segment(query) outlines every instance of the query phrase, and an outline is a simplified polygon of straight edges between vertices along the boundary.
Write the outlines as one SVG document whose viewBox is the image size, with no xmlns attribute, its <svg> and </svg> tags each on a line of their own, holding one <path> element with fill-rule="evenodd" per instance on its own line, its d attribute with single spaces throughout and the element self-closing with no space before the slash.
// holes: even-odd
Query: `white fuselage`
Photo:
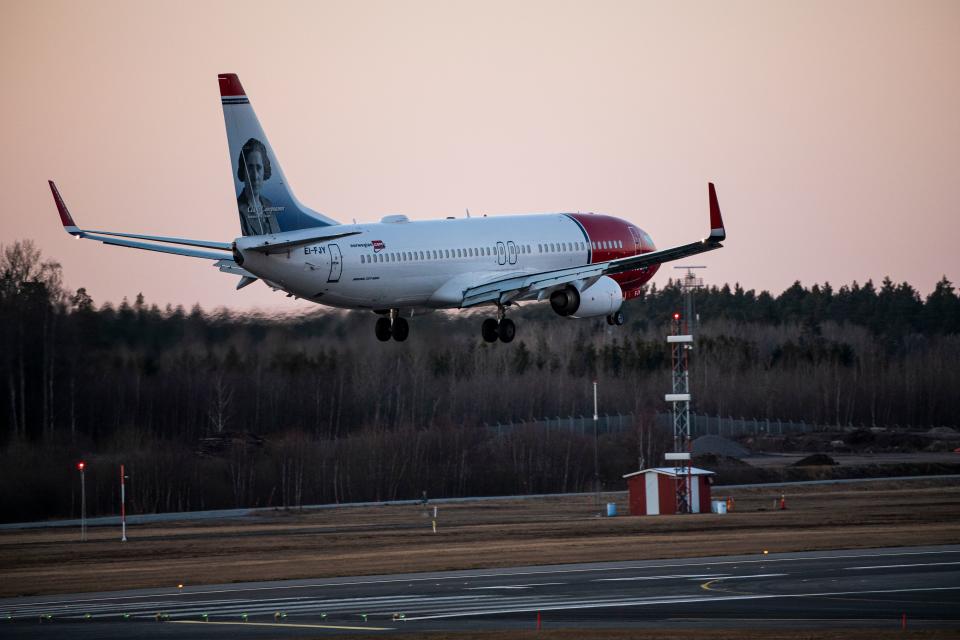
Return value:
<svg viewBox="0 0 960 640">
<path fill-rule="evenodd" d="M 582 224 L 568 214 L 543 214 L 419 221 L 408 221 L 402 216 L 387 217 L 388 222 L 324 227 L 330 235 L 353 232 L 358 234 L 326 242 L 302 245 L 269 255 L 247 249 L 265 237 L 238 237 L 236 244 L 243 257 L 243 268 L 273 285 L 299 297 L 330 306 L 361 309 L 416 308 L 458 308 L 465 289 L 500 278 L 588 264 L 607 249 L 634 253 L 634 246 L 626 247 L 623 239 L 590 237 Z M 286 241 L 317 233 L 315 229 L 275 234 L 270 241 Z"/>
</svg>

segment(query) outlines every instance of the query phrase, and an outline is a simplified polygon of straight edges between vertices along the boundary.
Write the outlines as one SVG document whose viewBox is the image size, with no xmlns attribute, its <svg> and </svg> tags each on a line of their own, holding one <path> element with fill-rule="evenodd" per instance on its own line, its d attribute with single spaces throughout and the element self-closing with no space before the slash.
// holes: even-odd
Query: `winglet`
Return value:
<svg viewBox="0 0 960 640">
<path fill-rule="evenodd" d="M 232 73 L 218 74 L 218 80 L 220 87 L 221 97 L 237 97 L 246 95 L 237 75 Z"/>
<path fill-rule="evenodd" d="M 82 232 L 75 223 L 56 186 L 52 180 L 48 180 L 58 211 L 62 223 L 65 230 L 70 234 L 76 236 L 81 236 Z"/>
<path fill-rule="evenodd" d="M 726 233 L 719 206 L 714 183 L 708 183 L 710 207 L 710 214 L 711 230 L 709 240 L 722 241 L 726 239 Z"/>
</svg>

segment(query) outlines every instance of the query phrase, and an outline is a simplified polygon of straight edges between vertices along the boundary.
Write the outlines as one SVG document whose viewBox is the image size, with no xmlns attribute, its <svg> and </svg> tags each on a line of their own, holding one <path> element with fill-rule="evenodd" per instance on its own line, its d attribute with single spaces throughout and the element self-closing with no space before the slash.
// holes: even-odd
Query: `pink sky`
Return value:
<svg viewBox="0 0 960 640">
<path fill-rule="evenodd" d="M 708 283 L 741 282 L 745 287 L 781 291 L 794 281 L 844 283 L 889 275 L 929 292 L 940 277 L 960 278 L 960 1 L 556 2 L 62 2 L 6 1 L 0 26 L 3 137 L 8 150 L 0 177 L 5 204 L 0 215 L 0 243 L 32 237 L 46 255 L 61 260 L 69 287 L 85 286 L 98 303 L 143 293 L 150 302 L 271 310 L 312 309 L 257 284 L 236 293 L 236 278 L 219 273 L 206 261 L 117 248 L 69 238 L 61 229 L 45 180 L 54 178 L 78 222 L 85 227 L 229 241 L 240 233 L 216 77 L 220 71 L 238 73 L 294 189 L 302 202 L 341 221 L 374 221 L 391 212 L 416 218 L 546 211 L 598 211 L 636 222 L 662 247 L 701 238 L 708 231 L 706 181 L 715 181 L 730 237 L 725 249 L 697 258 Z M 656 278 L 661 283 L 676 273 L 667 267 Z"/>
</svg>

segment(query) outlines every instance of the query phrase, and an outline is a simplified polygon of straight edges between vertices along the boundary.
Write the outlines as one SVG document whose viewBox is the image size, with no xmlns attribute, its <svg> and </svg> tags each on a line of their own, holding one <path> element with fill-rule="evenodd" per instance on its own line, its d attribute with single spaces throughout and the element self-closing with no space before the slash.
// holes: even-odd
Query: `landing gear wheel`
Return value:
<svg viewBox="0 0 960 640">
<path fill-rule="evenodd" d="M 389 318 L 385 317 L 380 317 L 375 324 L 375 333 L 378 340 L 383 342 L 388 341 L 391 337 L 391 323 Z"/>
<path fill-rule="evenodd" d="M 614 325 L 615 323 L 613 316 L 614 315 L 607 315 L 606 317 L 606 321 L 608 325 Z"/>
<path fill-rule="evenodd" d="M 392 335 L 395 341 L 402 342 L 408 337 L 409 331 L 409 326 L 405 318 L 397 317 L 394 321 L 392 329 Z"/>
<path fill-rule="evenodd" d="M 492 318 L 487 318 L 482 324 L 481 332 L 484 341 L 490 343 L 495 342 L 498 338 L 498 324 L 496 320 Z"/>
<path fill-rule="evenodd" d="M 503 343 L 509 343 L 514 339 L 516 328 L 514 322 L 508 318 L 505 318 L 499 322 L 498 332 L 499 338 Z"/>
<path fill-rule="evenodd" d="M 625 317 L 622 311 L 618 311 L 611 315 L 614 324 L 618 326 L 622 326 L 625 322 Z"/>
</svg>

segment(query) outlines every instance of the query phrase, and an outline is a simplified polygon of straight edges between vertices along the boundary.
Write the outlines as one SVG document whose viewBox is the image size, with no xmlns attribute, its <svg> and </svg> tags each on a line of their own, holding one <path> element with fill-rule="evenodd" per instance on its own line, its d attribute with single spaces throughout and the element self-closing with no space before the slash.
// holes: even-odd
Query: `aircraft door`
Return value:
<svg viewBox="0 0 960 640">
<path fill-rule="evenodd" d="M 497 242 L 497 260 L 499 265 L 503 265 L 506 264 L 506 255 L 505 246 L 503 242 Z"/>
<path fill-rule="evenodd" d="M 632 225 L 628 227 L 631 233 L 632 237 L 634 241 L 635 249 L 634 254 L 638 255 L 642 253 L 642 240 L 639 231 Z"/>
<path fill-rule="evenodd" d="M 342 270 L 342 256 L 338 244 L 329 244 L 328 248 L 330 259 L 330 271 L 327 283 L 338 282 L 341 276 Z"/>
<path fill-rule="evenodd" d="M 510 265 L 516 264 L 517 260 L 517 248 L 516 244 L 512 241 L 508 241 L 507 244 L 508 256 L 508 260 Z"/>
</svg>

